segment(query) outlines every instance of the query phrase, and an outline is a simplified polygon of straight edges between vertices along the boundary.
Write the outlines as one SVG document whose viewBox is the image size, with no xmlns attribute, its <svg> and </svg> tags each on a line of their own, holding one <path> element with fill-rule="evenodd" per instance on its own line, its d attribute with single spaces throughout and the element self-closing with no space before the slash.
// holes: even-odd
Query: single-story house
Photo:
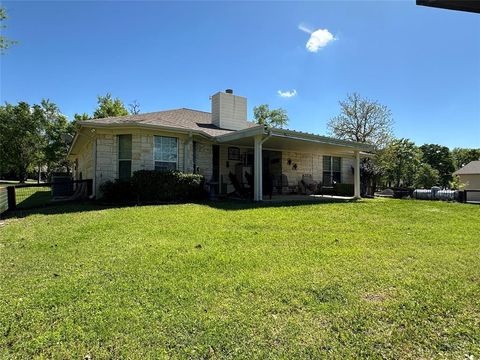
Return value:
<svg viewBox="0 0 480 360">
<path fill-rule="evenodd" d="M 68 158 L 74 162 L 74 175 L 76 179 L 93 179 L 93 191 L 98 197 L 100 184 L 108 180 L 128 179 L 134 171 L 143 169 L 160 170 L 176 169 L 185 172 L 202 174 L 215 193 L 224 194 L 233 192 L 232 176 L 241 184 L 248 186 L 248 175 L 253 175 L 253 192 L 255 200 L 263 200 L 264 178 L 281 179 L 284 186 L 294 189 L 304 177 L 327 186 L 335 183 L 354 184 L 354 195 L 360 198 L 360 178 L 359 165 L 361 156 L 369 156 L 372 149 L 370 145 L 286 129 L 268 127 L 247 121 L 247 98 L 233 94 L 231 89 L 211 95 L 211 113 L 183 108 L 179 109 L 83 121 L 79 122 L 79 128 L 69 151 Z"/>
<path fill-rule="evenodd" d="M 480 190 L 480 160 L 472 161 L 452 174 L 459 177 L 460 184 L 463 184 L 465 190 Z M 470 193 L 466 196 L 468 201 L 480 201 L 480 193 Z"/>
</svg>

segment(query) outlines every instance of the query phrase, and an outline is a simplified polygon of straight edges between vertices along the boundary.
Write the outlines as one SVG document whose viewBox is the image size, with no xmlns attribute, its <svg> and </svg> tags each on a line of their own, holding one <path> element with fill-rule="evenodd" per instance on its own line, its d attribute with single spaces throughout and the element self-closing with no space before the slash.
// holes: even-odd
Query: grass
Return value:
<svg viewBox="0 0 480 360">
<path fill-rule="evenodd" d="M 128 358 L 355 358 L 478 358 L 480 354 L 480 206 L 465 204 L 380 199 L 348 203 L 283 206 L 257 206 L 239 203 L 158 206 L 104 209 L 87 206 L 58 208 L 20 218 L 10 218 L 0 229 L 0 358 Z"/>
<path fill-rule="evenodd" d="M 6 187 L 8 186 L 20 184 L 21 183 L 17 180 L 9 180 L 1 179 L 0 182 L 0 188 L 2 187 Z M 37 180 L 29 179 L 28 178 L 25 182 L 25 183 L 30 184 L 30 183 L 32 184 L 37 183 Z"/>
<path fill-rule="evenodd" d="M 51 187 L 40 187 L 26 187 L 24 188 L 20 187 L 16 189 L 16 204 L 18 208 L 26 209 L 38 207 L 43 206 L 49 203 L 52 198 L 51 191 Z M 0 188 L 21 184 L 16 180 L 0 180 Z M 29 179 L 25 181 L 25 184 L 37 184 L 37 181 Z"/>
<path fill-rule="evenodd" d="M 18 208 L 26 209 L 44 206 L 49 203 L 52 199 L 52 193 L 51 188 L 47 186 L 48 187 L 34 187 L 16 188 L 16 204 Z"/>
</svg>

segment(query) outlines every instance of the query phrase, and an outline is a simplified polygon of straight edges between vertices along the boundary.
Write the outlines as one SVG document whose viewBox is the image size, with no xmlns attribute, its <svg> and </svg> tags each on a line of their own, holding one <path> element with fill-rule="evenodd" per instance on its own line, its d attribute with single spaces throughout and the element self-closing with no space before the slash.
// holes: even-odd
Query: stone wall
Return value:
<svg viewBox="0 0 480 360">
<path fill-rule="evenodd" d="M 322 180 L 323 159 L 321 154 L 313 154 L 294 152 L 282 152 L 282 173 L 286 175 L 288 179 L 289 185 L 297 185 L 304 174 L 311 174 L 314 181 L 318 182 Z M 294 169 L 294 164 L 298 165 L 296 169 Z"/>
<path fill-rule="evenodd" d="M 99 194 L 99 188 L 102 183 L 110 180 L 112 181 L 118 178 L 118 139 L 117 135 L 132 133 L 132 172 L 139 170 L 154 170 L 154 135 L 176 137 L 178 149 L 177 164 L 177 169 L 181 171 L 185 171 L 185 164 L 184 160 L 185 152 L 185 143 L 189 136 L 185 135 L 148 131 L 143 132 L 139 131 L 105 131 L 105 133 L 97 133 L 95 140 L 91 140 L 80 153 L 77 158 L 78 162 L 78 172 L 82 172 L 83 179 L 94 179 L 96 194 Z M 96 176 L 94 176 L 94 171 L 93 147 L 96 140 Z M 203 172 L 208 174 L 211 166 L 211 159 L 210 157 L 209 168 L 204 168 Z M 203 159 L 202 167 L 207 164 Z M 208 152 L 208 150 L 203 150 L 202 153 Z"/>
<path fill-rule="evenodd" d="M 205 181 L 209 181 L 212 176 L 212 143 L 205 141 L 196 141 L 196 166 L 199 173 L 205 177 Z"/>
<path fill-rule="evenodd" d="M 282 173 L 286 175 L 290 185 L 296 185 L 302 178 L 303 174 L 311 174 L 314 181 L 321 182 L 323 178 L 323 154 L 314 153 L 284 152 L 282 154 Z M 352 167 L 355 161 L 353 158 L 342 157 L 341 163 L 342 169 L 341 182 L 347 184 L 354 184 L 354 177 L 352 171 Z M 295 163 L 297 166 L 296 171 L 293 167 Z M 288 164 L 290 158 L 292 164 Z"/>
<path fill-rule="evenodd" d="M 93 169 L 93 142 L 89 140 L 84 146 L 80 152 L 77 158 L 77 166 L 75 172 L 75 179 L 79 180 L 81 175 L 82 179 L 93 179 L 94 174 Z"/>
</svg>

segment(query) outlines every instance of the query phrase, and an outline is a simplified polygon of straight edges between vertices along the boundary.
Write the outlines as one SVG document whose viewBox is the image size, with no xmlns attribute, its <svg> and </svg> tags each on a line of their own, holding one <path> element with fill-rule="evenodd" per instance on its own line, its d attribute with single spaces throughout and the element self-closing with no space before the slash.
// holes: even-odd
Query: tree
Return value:
<svg viewBox="0 0 480 360">
<path fill-rule="evenodd" d="M 43 109 L 38 105 L 31 106 L 25 102 L 20 102 L 16 105 L 7 104 L 0 107 L 0 161 L 3 165 L 3 171 L 12 172 L 16 174 L 21 182 L 25 182 L 28 172 L 30 171 L 44 159 L 43 150 L 46 143 L 45 136 L 46 118 Z"/>
<path fill-rule="evenodd" d="M 340 101 L 341 113 L 329 121 L 327 125 L 331 134 L 336 138 L 372 144 L 379 148 L 384 147 L 392 137 L 392 129 L 393 121 L 391 112 L 386 106 L 382 105 L 377 102 L 363 98 L 358 93 L 354 93 L 348 95 L 346 100 Z"/>
<path fill-rule="evenodd" d="M 440 179 L 439 172 L 428 163 L 423 163 L 418 166 L 415 173 L 414 186 L 417 188 L 421 188 L 428 189 L 434 186 L 439 184 Z"/>
<path fill-rule="evenodd" d="M 462 148 L 454 148 L 451 152 L 455 168 L 455 169 L 459 169 L 467 164 L 472 161 L 479 160 L 480 160 L 480 148 L 476 149 Z"/>
<path fill-rule="evenodd" d="M 289 119 L 286 110 L 282 109 L 282 108 L 270 110 L 268 104 L 261 104 L 263 105 L 255 106 L 253 110 L 256 123 L 259 124 L 277 128 L 282 128 L 288 124 Z"/>
<path fill-rule="evenodd" d="M 3 54 L 6 49 L 12 45 L 16 43 L 16 41 L 12 40 L 11 40 L 0 34 L 0 53 Z M 6 10 L 4 7 L 0 6 L 0 30 L 1 30 L 7 27 L 2 23 L 7 19 L 7 15 Z"/>
<path fill-rule="evenodd" d="M 129 114 L 128 111 L 121 100 L 118 98 L 113 99 L 111 93 L 108 93 L 104 96 L 98 96 L 97 100 L 98 104 L 93 114 L 93 118 L 105 118 L 110 117 L 125 116 Z"/>
<path fill-rule="evenodd" d="M 82 113 L 82 114 L 75 113 L 74 116 L 74 121 L 84 121 L 92 119 L 91 116 L 86 113 Z"/>
<path fill-rule="evenodd" d="M 61 113 L 57 105 L 47 100 L 42 100 L 41 107 L 44 112 L 46 120 L 45 134 L 46 142 L 45 148 L 43 150 L 44 162 L 47 167 L 48 174 L 54 171 L 64 171 L 69 172 L 70 168 L 70 164 L 66 159 L 67 152 L 73 138 L 75 130 L 75 125 L 67 120 L 66 116 Z"/>
<path fill-rule="evenodd" d="M 435 144 L 425 144 L 419 147 L 422 153 L 421 160 L 423 162 L 430 165 L 433 169 L 437 170 L 439 178 L 439 185 L 447 188 L 452 180 L 452 174 L 455 170 L 452 156 L 448 147 Z"/>
<path fill-rule="evenodd" d="M 133 102 L 129 104 L 129 109 L 131 114 L 139 114 L 140 112 L 140 104 L 136 101 L 138 100 L 134 100 Z"/>
<path fill-rule="evenodd" d="M 75 126 L 78 121 L 85 121 L 93 119 L 112 117 L 123 116 L 130 115 L 124 104 L 119 98 L 112 98 L 111 93 L 107 93 L 105 96 L 97 95 L 97 105 L 92 117 L 87 113 L 80 114 L 76 113 L 74 115 L 74 122 Z"/>
<path fill-rule="evenodd" d="M 414 143 L 407 139 L 395 139 L 389 143 L 386 147 L 378 152 L 377 157 L 378 164 L 383 168 L 385 180 L 390 183 L 394 183 L 396 187 L 413 185 L 415 172 L 418 165 L 421 153 Z"/>
</svg>

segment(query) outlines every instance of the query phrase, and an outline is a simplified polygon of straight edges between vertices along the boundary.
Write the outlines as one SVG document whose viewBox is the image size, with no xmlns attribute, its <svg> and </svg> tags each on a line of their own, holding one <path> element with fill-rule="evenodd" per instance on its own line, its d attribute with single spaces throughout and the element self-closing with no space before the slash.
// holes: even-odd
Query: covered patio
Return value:
<svg viewBox="0 0 480 360">
<path fill-rule="evenodd" d="M 328 171 L 333 172 L 334 165 L 341 168 L 337 180 L 342 179 L 345 184 L 353 184 L 353 198 L 360 198 L 360 161 L 362 157 L 372 156 L 373 149 L 370 145 L 284 129 L 272 128 L 261 125 L 217 137 L 217 144 L 251 150 L 253 154 L 253 166 L 251 170 L 253 178 L 253 200 L 258 201 L 267 200 L 264 196 L 264 177 L 269 175 L 269 164 L 264 163 L 270 159 L 266 154 L 278 154 L 279 159 L 272 159 L 277 162 L 281 161 L 281 176 L 290 177 L 289 184 L 293 186 L 307 175 L 318 184 L 326 183 L 328 179 Z M 280 201 L 289 195 L 290 199 L 294 197 L 316 200 L 315 196 L 306 198 L 304 194 L 283 195 L 273 197 Z M 334 163 L 333 159 L 343 159 L 338 164 Z M 226 177 L 229 170 L 225 169 L 222 175 Z M 329 165 L 328 161 L 332 161 L 333 166 L 324 166 Z M 323 197 L 318 197 L 318 201 L 322 201 Z M 308 161 L 308 166 L 304 165 Z"/>
</svg>

